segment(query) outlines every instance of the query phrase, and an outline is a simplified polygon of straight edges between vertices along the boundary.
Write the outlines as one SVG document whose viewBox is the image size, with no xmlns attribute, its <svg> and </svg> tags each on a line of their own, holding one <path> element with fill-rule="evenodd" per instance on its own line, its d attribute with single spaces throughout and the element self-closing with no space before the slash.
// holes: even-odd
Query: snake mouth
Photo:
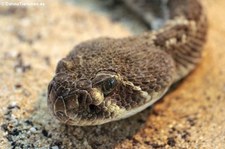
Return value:
<svg viewBox="0 0 225 149">
<path fill-rule="evenodd" d="M 51 112 L 60 122 L 71 125 L 76 125 L 80 126 L 89 125 L 95 125 L 105 123 L 106 119 L 110 119 L 115 116 L 113 111 L 109 111 L 106 107 L 109 103 L 105 101 L 97 102 L 93 99 L 97 97 L 89 90 L 77 90 L 68 94 L 64 94 L 64 97 L 63 95 L 58 93 L 60 91 L 56 88 L 55 87 L 54 82 L 50 82 L 48 89 L 48 105 Z"/>
</svg>

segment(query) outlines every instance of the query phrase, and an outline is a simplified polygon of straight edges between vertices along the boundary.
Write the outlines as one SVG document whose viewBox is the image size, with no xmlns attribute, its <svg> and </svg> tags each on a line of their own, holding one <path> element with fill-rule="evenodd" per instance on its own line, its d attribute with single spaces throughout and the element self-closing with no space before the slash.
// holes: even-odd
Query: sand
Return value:
<svg viewBox="0 0 225 149">
<path fill-rule="evenodd" d="M 94 9 L 89 9 L 82 6 L 69 4 L 64 1 L 52 0 L 45 1 L 45 6 L 33 7 L 16 7 L 0 6 L 0 16 L 1 20 L 0 27 L 0 97 L 0 148 L 50 148 L 55 149 L 66 148 L 77 148 L 81 149 L 86 148 L 119 148 L 190 148 L 223 149 L 225 142 L 225 49 L 225 23 L 223 14 L 225 13 L 225 1 L 220 0 L 212 1 L 208 0 L 204 1 L 204 6 L 208 15 L 210 27 L 209 30 L 208 41 L 205 46 L 202 61 L 190 75 L 176 86 L 177 87 L 153 106 L 138 114 L 127 119 L 98 126 L 86 127 L 67 126 L 60 123 L 51 116 L 46 104 L 47 85 L 53 76 L 57 62 L 66 55 L 74 46 L 82 41 L 102 36 L 115 37 L 124 37 L 132 34 L 126 25 L 122 25 L 115 19 L 110 18 Z"/>
</svg>

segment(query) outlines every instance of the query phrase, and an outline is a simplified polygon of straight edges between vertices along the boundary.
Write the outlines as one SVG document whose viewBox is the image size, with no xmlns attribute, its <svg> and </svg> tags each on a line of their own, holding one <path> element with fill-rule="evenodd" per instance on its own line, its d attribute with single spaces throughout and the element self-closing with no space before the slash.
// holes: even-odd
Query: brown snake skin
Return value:
<svg viewBox="0 0 225 149">
<path fill-rule="evenodd" d="M 162 17 L 166 18 L 165 22 L 160 29 L 148 32 L 141 35 L 118 39 L 108 38 L 100 38 L 87 41 L 78 45 L 69 53 L 67 57 L 60 60 L 57 66 L 56 73 L 49 85 L 48 90 L 48 105 L 50 110 L 57 119 L 65 124 L 82 126 L 91 125 L 97 125 L 125 118 L 141 111 L 151 105 L 163 96 L 172 84 L 184 77 L 188 74 L 195 68 L 201 57 L 203 46 L 206 40 L 207 30 L 207 20 L 201 4 L 198 0 L 168 0 L 165 5 L 169 11 Z M 158 6 L 156 0 L 121 0 L 140 16 L 147 22 L 152 22 L 151 12 Z"/>
</svg>

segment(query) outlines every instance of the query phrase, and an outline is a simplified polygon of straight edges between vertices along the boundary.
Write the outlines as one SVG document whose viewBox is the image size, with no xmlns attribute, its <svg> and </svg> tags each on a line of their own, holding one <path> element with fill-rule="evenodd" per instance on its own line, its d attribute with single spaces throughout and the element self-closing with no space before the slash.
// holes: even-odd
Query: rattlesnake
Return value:
<svg viewBox="0 0 225 149">
<path fill-rule="evenodd" d="M 48 106 L 55 117 L 63 123 L 71 125 L 77 125 L 81 126 L 101 124 L 125 118 L 141 111 L 151 105 L 163 96 L 172 84 L 184 77 L 192 71 L 201 58 L 203 46 L 206 40 L 207 30 L 207 19 L 201 3 L 197 0 L 169 0 L 163 2 L 163 6 L 167 9 L 161 17 L 165 22 L 160 28 L 152 31 L 146 32 L 140 35 L 117 39 L 111 38 L 98 38 L 84 42 L 78 45 L 69 53 L 67 57 L 60 60 L 57 66 L 55 75 L 48 87 Z M 158 7 L 157 0 L 119 0 L 126 4 L 147 22 L 154 22 L 153 10 Z"/>
</svg>

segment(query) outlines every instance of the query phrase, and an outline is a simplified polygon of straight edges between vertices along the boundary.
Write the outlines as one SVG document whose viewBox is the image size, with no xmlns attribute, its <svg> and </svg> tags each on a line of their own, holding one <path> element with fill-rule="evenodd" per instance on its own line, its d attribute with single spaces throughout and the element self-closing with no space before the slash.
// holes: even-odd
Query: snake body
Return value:
<svg viewBox="0 0 225 149">
<path fill-rule="evenodd" d="M 169 0 L 164 4 L 167 8 L 165 23 L 157 30 L 146 32 L 141 35 L 117 39 L 111 38 L 99 38 L 87 41 L 79 44 L 64 58 L 60 60 L 57 66 L 55 75 L 48 87 L 48 107 L 55 117 L 61 122 L 66 124 L 83 126 L 90 125 L 97 125 L 125 118 L 135 114 L 150 106 L 165 94 L 172 84 L 184 77 L 192 71 L 201 58 L 203 46 L 206 40 L 207 30 L 207 20 L 201 3 L 197 0 Z M 156 0 L 121 0 L 139 15 L 147 22 L 152 22 L 151 11 L 158 6 Z"/>
</svg>

